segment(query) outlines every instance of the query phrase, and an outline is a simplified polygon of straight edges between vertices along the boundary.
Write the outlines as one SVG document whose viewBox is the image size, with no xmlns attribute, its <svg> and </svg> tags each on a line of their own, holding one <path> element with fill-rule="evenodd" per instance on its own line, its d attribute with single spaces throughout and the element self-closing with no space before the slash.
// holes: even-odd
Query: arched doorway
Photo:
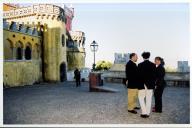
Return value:
<svg viewBox="0 0 192 128">
<path fill-rule="evenodd" d="M 65 62 L 62 62 L 60 65 L 60 80 L 61 82 L 66 81 L 66 77 L 67 79 L 66 74 L 66 66 Z"/>
</svg>

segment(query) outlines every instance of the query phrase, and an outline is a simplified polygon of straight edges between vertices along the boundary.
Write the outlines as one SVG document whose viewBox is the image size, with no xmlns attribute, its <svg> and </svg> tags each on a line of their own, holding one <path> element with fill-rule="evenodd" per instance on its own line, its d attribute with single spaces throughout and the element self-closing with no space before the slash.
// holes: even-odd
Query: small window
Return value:
<svg viewBox="0 0 192 128">
<path fill-rule="evenodd" d="M 30 60 L 31 58 L 31 49 L 28 45 L 25 50 L 25 58 L 26 60 Z"/>
<path fill-rule="evenodd" d="M 17 60 L 22 60 L 22 49 L 23 48 L 19 47 L 17 49 Z"/>
<path fill-rule="evenodd" d="M 62 45 L 64 48 L 65 44 L 65 38 L 63 33 L 62 35 Z"/>
</svg>

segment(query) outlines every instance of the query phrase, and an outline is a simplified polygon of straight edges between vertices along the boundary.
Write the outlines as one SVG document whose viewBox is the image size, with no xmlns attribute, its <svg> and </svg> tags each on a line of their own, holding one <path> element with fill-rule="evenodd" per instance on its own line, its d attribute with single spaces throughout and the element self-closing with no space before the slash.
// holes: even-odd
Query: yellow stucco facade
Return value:
<svg viewBox="0 0 192 128">
<path fill-rule="evenodd" d="M 41 77 L 42 75 L 40 68 L 40 66 L 39 61 L 26 61 L 28 62 L 22 61 L 18 62 L 14 61 L 12 62 L 4 62 L 3 67 L 4 65 L 3 74 L 3 78 L 4 86 L 7 87 L 23 86 L 26 85 L 33 85 L 34 83 L 38 83 L 42 81 Z"/>
<path fill-rule="evenodd" d="M 26 85 L 31 85 L 38 82 L 42 81 L 41 63 L 41 59 L 40 57 L 41 51 L 40 47 L 41 43 L 41 37 L 39 36 L 32 35 L 18 31 L 13 30 L 15 29 L 9 28 L 11 29 L 4 28 L 3 31 L 3 40 L 4 52 L 3 75 L 3 82 L 5 87 L 21 86 Z M 27 58 L 29 55 L 25 49 L 30 48 L 31 52 L 30 53 L 30 58 L 31 59 Z M 18 54 L 20 48 L 21 49 L 20 53 L 21 53 L 19 58 Z"/>
</svg>

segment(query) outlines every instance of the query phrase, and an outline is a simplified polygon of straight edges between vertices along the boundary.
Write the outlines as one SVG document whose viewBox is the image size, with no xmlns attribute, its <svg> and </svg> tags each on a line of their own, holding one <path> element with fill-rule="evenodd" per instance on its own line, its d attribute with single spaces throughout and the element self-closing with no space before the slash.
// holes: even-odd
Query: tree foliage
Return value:
<svg viewBox="0 0 192 128">
<path fill-rule="evenodd" d="M 111 68 L 112 64 L 111 62 L 102 60 L 103 61 L 98 61 L 96 64 L 96 70 L 109 70 Z"/>
<path fill-rule="evenodd" d="M 166 66 L 165 68 L 166 72 L 177 72 L 177 69 L 172 67 Z"/>
</svg>

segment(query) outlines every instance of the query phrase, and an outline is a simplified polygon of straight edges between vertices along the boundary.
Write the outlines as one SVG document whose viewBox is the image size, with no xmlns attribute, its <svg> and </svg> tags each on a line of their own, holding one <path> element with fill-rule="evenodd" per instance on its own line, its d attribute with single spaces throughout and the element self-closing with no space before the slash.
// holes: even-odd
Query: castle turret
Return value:
<svg viewBox="0 0 192 128">
<path fill-rule="evenodd" d="M 72 39 L 68 41 L 67 55 L 68 65 L 68 69 L 71 70 L 72 70 L 76 68 L 84 68 L 85 66 L 85 57 L 86 55 L 84 45 L 85 47 L 85 36 L 84 32 L 80 31 L 70 31 L 71 38 Z"/>
</svg>

